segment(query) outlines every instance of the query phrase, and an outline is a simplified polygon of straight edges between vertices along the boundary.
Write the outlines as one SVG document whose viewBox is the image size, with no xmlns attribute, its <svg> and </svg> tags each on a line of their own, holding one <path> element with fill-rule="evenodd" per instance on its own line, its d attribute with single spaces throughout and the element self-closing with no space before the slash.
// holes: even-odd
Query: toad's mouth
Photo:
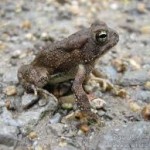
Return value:
<svg viewBox="0 0 150 150">
<path fill-rule="evenodd" d="M 109 40 L 112 42 L 107 42 L 109 43 L 105 44 L 105 48 L 101 51 L 101 55 L 103 55 L 109 51 L 116 45 L 117 45 L 117 44 L 119 41 L 119 35 L 118 34 L 114 32 L 113 37 L 112 35 L 112 40 Z"/>
<path fill-rule="evenodd" d="M 101 51 L 100 56 L 102 56 L 108 52 L 113 48 L 115 47 L 115 45 L 119 42 L 115 42 L 111 44 L 108 44 L 105 49 Z"/>
</svg>

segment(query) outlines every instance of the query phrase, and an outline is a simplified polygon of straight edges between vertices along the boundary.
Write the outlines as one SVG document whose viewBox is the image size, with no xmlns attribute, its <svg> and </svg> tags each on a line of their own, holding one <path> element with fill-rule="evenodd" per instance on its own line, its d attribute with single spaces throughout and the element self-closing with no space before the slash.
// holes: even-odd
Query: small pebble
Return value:
<svg viewBox="0 0 150 150">
<path fill-rule="evenodd" d="M 14 86 L 9 86 L 4 89 L 4 93 L 8 96 L 16 95 L 17 93 L 16 87 Z"/>
<path fill-rule="evenodd" d="M 99 98 L 97 98 L 92 100 L 91 99 L 90 103 L 92 107 L 96 109 L 100 109 L 104 107 L 106 104 L 106 103 L 103 99 Z"/>
<path fill-rule="evenodd" d="M 38 145 L 33 149 L 36 150 L 45 150 L 39 145 Z"/>
<path fill-rule="evenodd" d="M 24 29 L 30 29 L 31 27 L 31 22 L 29 20 L 25 20 L 22 24 L 21 27 Z"/>
<path fill-rule="evenodd" d="M 137 112 L 141 111 L 141 107 L 135 102 L 130 102 L 129 105 L 130 109 L 135 112 Z"/>
<path fill-rule="evenodd" d="M 143 108 L 141 112 L 144 119 L 146 120 L 150 120 L 150 104 L 149 104 Z"/>
<path fill-rule="evenodd" d="M 1 40 L 0 42 L 0 51 L 4 50 L 6 47 L 7 46 L 3 43 L 2 42 Z"/>
<path fill-rule="evenodd" d="M 41 35 L 41 39 L 42 38 L 44 39 L 48 37 L 48 33 L 47 32 L 43 32 Z"/>
<path fill-rule="evenodd" d="M 116 3 L 112 3 L 110 6 L 111 9 L 116 10 L 118 9 L 119 5 Z"/>
<path fill-rule="evenodd" d="M 73 108 L 73 104 L 71 103 L 64 103 L 60 106 L 64 109 L 65 109 L 69 110 Z"/>
<path fill-rule="evenodd" d="M 140 69 L 141 67 L 139 63 L 133 59 L 129 59 L 129 62 L 131 66 L 135 69 Z"/>
<path fill-rule="evenodd" d="M 5 105 L 8 110 L 10 110 L 11 105 L 11 101 L 10 100 L 6 100 Z"/>
<path fill-rule="evenodd" d="M 25 35 L 26 39 L 33 41 L 37 40 L 36 39 L 36 38 L 32 33 L 28 33 Z"/>
<path fill-rule="evenodd" d="M 112 65 L 114 66 L 117 71 L 118 72 L 124 73 L 122 72 L 126 71 L 127 67 L 127 64 L 121 59 L 116 59 L 112 61 Z"/>
<path fill-rule="evenodd" d="M 74 6 L 73 4 L 70 8 L 71 13 L 75 15 L 79 14 L 80 13 L 80 9 L 78 5 L 76 3 Z"/>
<path fill-rule="evenodd" d="M 61 138 L 59 144 L 60 147 L 65 147 L 67 144 L 66 139 L 62 137 Z"/>
<path fill-rule="evenodd" d="M 81 125 L 80 126 L 80 130 L 84 132 L 85 133 L 87 133 L 90 129 L 88 125 L 87 124 L 83 124 Z"/>
<path fill-rule="evenodd" d="M 144 34 L 150 34 L 150 25 L 146 25 L 142 27 L 141 27 L 140 31 Z"/>
<path fill-rule="evenodd" d="M 15 50 L 12 54 L 11 58 L 19 58 L 19 57 L 21 54 L 21 50 Z"/>
<path fill-rule="evenodd" d="M 59 102 L 61 103 L 61 107 L 64 109 L 65 109 L 69 110 L 73 108 L 73 105 L 76 99 L 75 98 L 73 95 L 69 95 L 67 96 L 63 96 L 59 98 Z"/>
<path fill-rule="evenodd" d="M 9 99 L 8 98 L 5 102 L 5 107 L 9 110 L 15 110 L 16 108 L 16 107 L 14 103 L 15 102 Z"/>
<path fill-rule="evenodd" d="M 144 85 L 144 87 L 146 90 L 150 90 L 150 81 L 147 81 Z"/>
<path fill-rule="evenodd" d="M 147 11 L 145 3 L 138 3 L 137 5 L 137 9 L 139 13 L 146 13 Z"/>
<path fill-rule="evenodd" d="M 34 139 L 38 137 L 36 132 L 32 131 L 34 132 L 30 132 L 28 136 L 28 138 L 33 140 Z"/>
</svg>

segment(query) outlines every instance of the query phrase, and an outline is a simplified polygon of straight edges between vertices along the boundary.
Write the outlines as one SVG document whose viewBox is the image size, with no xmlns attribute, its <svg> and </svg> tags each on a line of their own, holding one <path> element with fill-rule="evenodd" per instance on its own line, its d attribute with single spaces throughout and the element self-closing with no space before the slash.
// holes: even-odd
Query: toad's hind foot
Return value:
<svg viewBox="0 0 150 150">
<path fill-rule="evenodd" d="M 37 95 L 41 98 L 43 98 L 47 100 L 49 97 L 53 97 L 56 102 L 58 103 L 58 101 L 53 94 L 49 93 L 48 91 L 41 88 L 35 87 L 33 84 L 32 88 L 34 92 L 34 95 Z"/>
<path fill-rule="evenodd" d="M 94 113 L 90 111 L 91 112 L 86 112 L 87 114 L 87 118 L 88 124 L 98 123 L 99 122 L 99 118 L 98 118 L 97 114 Z"/>
<path fill-rule="evenodd" d="M 94 123 L 98 123 L 100 120 L 97 115 L 93 112 L 89 111 L 82 111 L 78 112 L 75 116 L 76 118 L 80 120 L 81 123 L 86 123 L 90 125 Z"/>
</svg>

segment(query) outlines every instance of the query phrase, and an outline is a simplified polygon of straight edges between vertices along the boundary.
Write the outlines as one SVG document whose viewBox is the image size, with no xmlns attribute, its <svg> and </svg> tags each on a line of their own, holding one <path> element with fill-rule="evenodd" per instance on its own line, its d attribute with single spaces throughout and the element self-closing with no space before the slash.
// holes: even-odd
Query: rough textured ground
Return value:
<svg viewBox="0 0 150 150">
<path fill-rule="evenodd" d="M 149 144 L 150 134 L 150 126 L 148 121 L 145 121 L 141 115 L 141 110 L 150 103 L 150 42 L 149 38 L 150 32 L 150 4 L 149 0 L 144 0 L 130 1 L 126 0 L 118 1 L 110 0 L 106 1 L 94 0 L 82 0 L 78 1 L 60 0 L 55 1 L 51 0 L 1 0 L 0 3 L 0 89 L 0 150 L 9 150 L 14 149 L 21 150 L 25 149 L 46 150 L 97 150 L 114 149 L 135 150 L 140 149 L 148 150 L 150 146 Z M 50 97 L 47 104 L 43 99 L 38 102 L 29 109 L 23 110 L 23 107 L 28 106 L 29 102 L 37 102 L 37 97 L 32 94 L 26 94 L 18 82 L 16 74 L 19 66 L 26 64 L 32 61 L 40 46 L 43 46 L 45 42 L 50 41 L 59 40 L 67 36 L 84 27 L 88 27 L 94 20 L 104 20 L 108 25 L 117 30 L 120 36 L 120 41 L 116 47 L 102 58 L 96 66 L 97 70 L 103 74 L 103 76 L 113 83 L 114 87 L 117 87 L 117 92 L 103 90 L 95 84 L 95 94 L 106 101 L 105 108 L 97 112 L 104 123 L 104 127 L 92 125 L 88 134 L 82 133 L 73 123 L 65 121 L 65 116 L 72 111 L 63 110 L 57 107 L 58 105 L 54 97 Z M 119 89 L 123 89 L 121 93 Z"/>
</svg>

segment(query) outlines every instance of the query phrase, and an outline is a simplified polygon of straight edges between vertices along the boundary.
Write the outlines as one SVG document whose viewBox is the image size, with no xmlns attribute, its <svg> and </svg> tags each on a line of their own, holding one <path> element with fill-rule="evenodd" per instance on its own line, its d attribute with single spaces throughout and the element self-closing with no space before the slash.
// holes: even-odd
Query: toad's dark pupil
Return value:
<svg viewBox="0 0 150 150">
<path fill-rule="evenodd" d="M 96 34 L 96 38 L 97 42 L 98 42 L 102 43 L 106 41 L 107 37 L 107 35 L 106 31 L 102 31 Z"/>
<path fill-rule="evenodd" d="M 101 34 L 100 33 L 99 38 L 106 38 L 107 35 L 105 34 Z"/>
</svg>

